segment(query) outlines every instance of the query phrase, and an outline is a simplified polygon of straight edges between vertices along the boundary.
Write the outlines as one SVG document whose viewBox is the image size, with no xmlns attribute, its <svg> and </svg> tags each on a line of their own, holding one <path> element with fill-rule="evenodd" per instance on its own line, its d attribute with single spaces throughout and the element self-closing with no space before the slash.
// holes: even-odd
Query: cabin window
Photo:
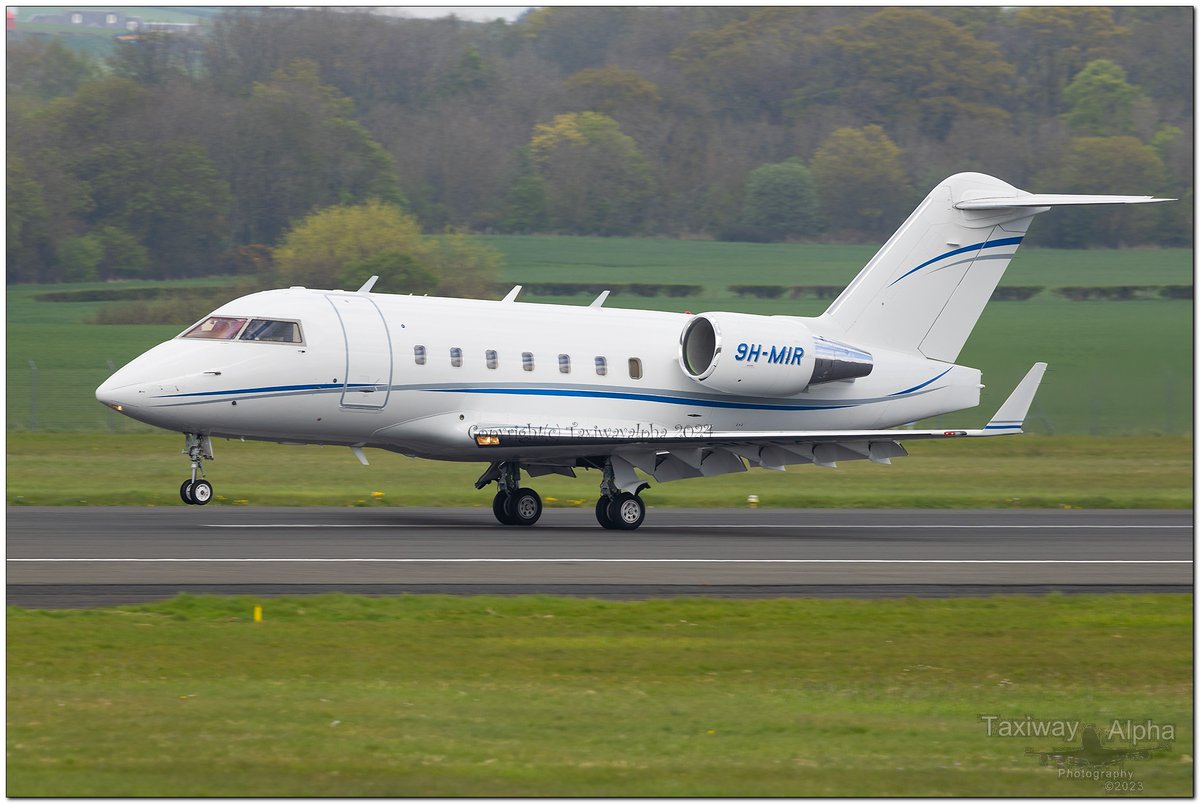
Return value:
<svg viewBox="0 0 1200 804">
<path fill-rule="evenodd" d="M 451 365 L 454 367 L 461 367 L 463 362 L 462 357 L 462 349 L 457 347 L 453 347 L 450 349 Z"/>
<path fill-rule="evenodd" d="M 414 360 L 417 365 L 426 365 L 427 351 L 425 345 L 414 345 Z"/>
<path fill-rule="evenodd" d="M 487 368 L 490 369 L 496 369 L 498 365 L 498 353 L 494 350 L 487 350 L 485 353 Z"/>
<path fill-rule="evenodd" d="M 246 318 L 221 317 L 213 316 L 198 324 L 184 334 L 183 338 L 192 338 L 222 340 L 233 340 L 246 322 Z"/>
<path fill-rule="evenodd" d="M 629 358 L 628 365 L 630 378 L 636 380 L 641 379 L 643 375 L 642 364 L 640 358 Z"/>
<path fill-rule="evenodd" d="M 559 354 L 558 361 L 560 373 L 569 374 L 571 369 L 570 356 L 566 354 Z"/>
<path fill-rule="evenodd" d="M 302 343 L 302 339 L 299 324 L 295 322 L 274 320 L 252 319 L 240 336 L 240 340 L 283 343 Z"/>
<path fill-rule="evenodd" d="M 533 353 L 529 352 L 522 352 L 522 367 L 524 371 L 532 372 L 534 369 L 534 360 Z"/>
<path fill-rule="evenodd" d="M 597 375 L 602 376 L 607 376 L 607 359 L 603 356 L 595 356 L 595 370 Z"/>
</svg>

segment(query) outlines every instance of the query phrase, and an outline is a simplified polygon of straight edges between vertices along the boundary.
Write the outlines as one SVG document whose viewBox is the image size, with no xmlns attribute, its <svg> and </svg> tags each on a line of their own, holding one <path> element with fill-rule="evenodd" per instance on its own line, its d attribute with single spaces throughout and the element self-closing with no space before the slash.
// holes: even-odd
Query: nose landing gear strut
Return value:
<svg viewBox="0 0 1200 804">
<path fill-rule="evenodd" d="M 185 447 L 181 452 L 188 455 L 191 463 L 191 478 L 184 481 L 180 488 L 180 496 L 183 502 L 190 505 L 205 505 L 210 501 L 213 495 L 213 489 L 210 483 L 204 479 L 197 479 L 198 475 L 203 478 L 202 459 L 213 460 L 211 440 L 209 436 L 189 433 L 185 433 Z"/>
</svg>

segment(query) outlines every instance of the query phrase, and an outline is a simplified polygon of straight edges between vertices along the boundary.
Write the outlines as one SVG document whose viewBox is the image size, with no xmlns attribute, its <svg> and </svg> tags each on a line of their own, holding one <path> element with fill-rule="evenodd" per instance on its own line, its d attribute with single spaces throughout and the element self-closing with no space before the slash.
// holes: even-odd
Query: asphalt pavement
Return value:
<svg viewBox="0 0 1200 804">
<path fill-rule="evenodd" d="M 272 595 L 339 591 L 369 594 L 425 593 L 484 594 L 549 593 L 628 598 L 686 594 L 750 597 L 799 596 L 934 596 L 1091 591 L 1192 591 L 1193 581 L 1193 527 L 1191 511 L 1109 510 L 979 510 L 649 509 L 645 525 L 633 532 L 602 530 L 588 509 L 548 509 L 532 528 L 500 527 L 487 509 L 180 507 L 9 508 L 6 515 L 8 604 L 44 608 L 105 605 L 165 598 L 180 592 Z"/>
</svg>

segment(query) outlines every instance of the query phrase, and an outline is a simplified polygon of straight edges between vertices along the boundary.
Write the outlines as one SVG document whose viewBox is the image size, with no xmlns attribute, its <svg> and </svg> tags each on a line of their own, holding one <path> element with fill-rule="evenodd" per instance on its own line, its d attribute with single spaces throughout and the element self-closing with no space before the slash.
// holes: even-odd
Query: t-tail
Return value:
<svg viewBox="0 0 1200 804">
<path fill-rule="evenodd" d="M 821 317 L 844 334 L 848 342 L 864 346 L 875 345 L 954 363 L 1035 216 L 1055 206 L 1144 203 L 1171 200 L 1140 196 L 1032 194 L 982 173 L 959 173 L 941 182 L 924 200 Z"/>
</svg>

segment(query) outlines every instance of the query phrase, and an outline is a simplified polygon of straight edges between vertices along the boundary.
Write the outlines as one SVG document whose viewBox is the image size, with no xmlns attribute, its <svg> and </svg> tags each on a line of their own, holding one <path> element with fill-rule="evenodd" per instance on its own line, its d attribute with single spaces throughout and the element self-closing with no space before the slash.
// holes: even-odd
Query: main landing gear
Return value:
<svg viewBox="0 0 1200 804">
<path fill-rule="evenodd" d="M 489 483 L 497 482 L 498 490 L 492 502 L 493 515 L 502 526 L 531 526 L 540 518 L 543 508 L 542 501 L 536 490 L 520 487 L 520 465 L 516 462 L 493 463 L 475 484 L 480 490 Z M 604 462 L 604 479 L 601 484 L 601 495 L 595 506 L 596 519 L 603 528 L 617 530 L 634 530 L 644 522 L 646 507 L 639 494 L 649 486 L 645 482 L 632 493 L 623 491 L 616 485 L 610 460 Z"/>
<path fill-rule="evenodd" d="M 602 496 L 597 500 L 595 511 L 596 517 L 600 525 L 606 529 L 625 530 L 632 530 L 638 528 L 642 523 L 645 517 L 645 505 L 639 495 L 627 492 L 622 492 L 614 497 Z"/>
<path fill-rule="evenodd" d="M 532 526 L 540 517 L 543 509 L 541 497 L 532 489 L 520 487 L 520 472 L 518 463 L 508 462 L 493 465 L 477 484 L 478 489 L 495 479 L 499 489 L 493 500 L 492 508 L 494 515 L 500 524 L 512 526 Z"/>
<path fill-rule="evenodd" d="M 180 488 L 180 496 L 183 502 L 190 505 L 205 505 L 212 499 L 213 489 L 210 483 L 203 479 L 197 479 L 197 475 L 203 478 L 202 459 L 213 459 L 211 443 L 209 436 L 185 433 L 185 447 L 182 454 L 188 454 L 191 464 L 191 477 L 183 482 Z"/>
</svg>

